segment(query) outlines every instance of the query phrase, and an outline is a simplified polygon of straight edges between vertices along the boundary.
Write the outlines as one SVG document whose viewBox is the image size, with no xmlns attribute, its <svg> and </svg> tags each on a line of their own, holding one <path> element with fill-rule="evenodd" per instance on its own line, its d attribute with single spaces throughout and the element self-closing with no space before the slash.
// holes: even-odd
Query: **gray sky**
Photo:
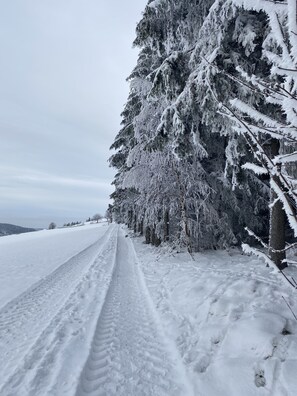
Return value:
<svg viewBox="0 0 297 396">
<path fill-rule="evenodd" d="M 108 167 L 109 147 L 120 127 L 120 114 L 127 97 L 129 87 L 125 80 L 136 63 L 137 51 L 132 49 L 136 26 L 147 0 L 131 0 L 127 2 L 113 0 L 0 0 L 0 145 L 1 149 L 0 172 L 0 222 L 39 227 L 47 226 L 50 221 L 55 221 L 59 224 L 73 220 L 81 220 L 98 212 L 104 213 L 109 201 L 108 197 L 112 190 L 111 183 L 114 171 Z"/>
</svg>

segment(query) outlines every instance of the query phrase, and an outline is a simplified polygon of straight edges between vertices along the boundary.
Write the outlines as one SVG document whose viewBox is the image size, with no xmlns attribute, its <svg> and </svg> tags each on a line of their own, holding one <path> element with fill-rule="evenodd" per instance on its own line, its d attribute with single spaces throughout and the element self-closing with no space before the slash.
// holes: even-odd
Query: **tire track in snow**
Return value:
<svg viewBox="0 0 297 396">
<path fill-rule="evenodd" d="M 0 394 L 24 394 L 24 390 L 20 393 L 15 392 L 9 393 L 5 392 L 6 384 L 12 383 L 14 387 L 18 386 L 27 371 L 31 369 L 31 365 L 34 361 L 30 359 L 30 355 L 38 357 L 38 341 L 44 338 L 47 328 L 50 326 L 48 350 L 51 350 L 52 346 L 61 341 L 62 333 L 58 333 L 50 324 L 55 322 L 55 318 L 60 311 L 67 312 L 70 306 L 69 297 L 79 285 L 95 263 L 98 256 L 104 249 L 107 243 L 111 241 L 116 228 L 111 225 L 100 239 L 71 258 L 43 279 L 16 298 L 10 302 L 0 310 L 0 345 L 1 353 L 0 358 L 1 376 L 5 379 L 5 383 L 0 392 Z"/>
<path fill-rule="evenodd" d="M 157 318 L 145 285 L 144 280 L 137 263 L 134 249 L 130 240 L 121 233 L 118 238 L 117 255 L 112 279 L 97 324 L 90 352 L 81 375 L 75 396 L 125 396 L 129 395 L 138 396 L 184 396 L 192 394 L 182 365 L 174 349 L 165 339 Z"/>
</svg>

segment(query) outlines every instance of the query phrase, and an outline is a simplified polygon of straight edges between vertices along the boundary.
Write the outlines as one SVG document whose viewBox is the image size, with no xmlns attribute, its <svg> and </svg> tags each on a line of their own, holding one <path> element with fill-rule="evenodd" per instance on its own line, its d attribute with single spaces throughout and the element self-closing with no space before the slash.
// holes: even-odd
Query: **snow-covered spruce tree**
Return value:
<svg viewBox="0 0 297 396">
<path fill-rule="evenodd" d="M 207 82 L 206 87 L 221 106 L 222 112 L 234 122 L 233 129 L 239 137 L 244 137 L 260 166 L 246 164 L 245 168 L 254 170 L 256 174 L 263 174 L 270 178 L 271 196 L 269 254 L 271 259 L 282 269 L 285 256 L 285 225 L 284 208 L 291 226 L 295 230 L 295 181 L 289 173 L 289 168 L 280 164 L 296 159 L 292 155 L 283 157 L 280 153 L 294 152 L 296 143 L 296 85 L 296 58 L 294 51 L 295 30 L 291 27 L 296 26 L 296 10 L 292 13 L 292 3 L 262 1 L 254 2 L 234 0 L 225 2 L 216 1 L 204 29 L 220 30 L 216 44 L 211 49 L 208 42 L 206 46 L 207 52 L 201 55 L 205 62 L 202 71 Z M 233 89 L 227 91 L 227 96 L 222 93 L 221 86 L 232 81 Z"/>
<path fill-rule="evenodd" d="M 269 175 L 271 191 L 270 228 L 270 236 L 268 249 L 270 259 L 282 270 L 286 265 L 285 252 L 288 247 L 285 243 L 285 221 L 286 217 L 296 237 L 297 233 L 296 202 L 297 204 L 296 183 L 297 169 L 296 165 L 297 159 L 296 151 L 297 145 L 297 7 L 296 0 L 281 1 L 275 2 L 262 1 L 255 4 L 245 1 L 234 0 L 234 4 L 258 15 L 264 12 L 269 24 L 269 31 L 262 45 L 262 57 L 269 65 L 269 74 L 263 77 L 243 68 L 238 69 L 240 76 L 245 83 L 250 85 L 252 89 L 258 93 L 264 103 L 262 107 L 257 106 L 245 101 L 231 100 L 231 114 L 235 119 L 236 125 L 240 132 L 244 133 L 253 149 L 255 159 L 260 167 L 246 164 L 256 172 L 261 172 Z M 276 109 L 272 114 L 268 112 L 267 108 Z M 269 140 L 269 146 L 263 139 Z"/>
<path fill-rule="evenodd" d="M 150 46 L 145 46 L 140 52 L 137 64 L 129 78 L 130 82 L 130 94 L 126 105 L 122 114 L 122 128 L 116 137 L 115 141 L 111 147 L 117 151 L 110 159 L 111 166 L 117 167 L 118 171 L 114 181 L 115 191 L 111 196 L 114 200 L 113 209 L 113 216 L 116 221 L 125 223 L 130 227 L 141 232 L 143 231 L 143 222 L 147 206 L 144 202 L 144 196 L 142 192 L 135 189 L 132 183 L 127 188 L 127 184 L 124 186 L 123 182 L 131 172 L 132 167 L 139 169 L 137 162 L 137 158 L 132 163 L 128 156 L 131 158 L 134 152 L 141 154 L 142 148 L 142 137 L 143 133 L 147 128 L 145 124 L 145 119 L 143 126 L 141 123 L 146 106 L 146 97 L 150 88 L 151 84 L 147 77 L 154 65 L 158 60 L 158 54 L 150 49 Z M 137 116 L 139 121 L 136 123 Z M 143 115 L 139 116 L 140 112 Z M 146 168 L 147 172 L 150 169 Z"/>
<path fill-rule="evenodd" d="M 205 247 L 222 247 L 235 241 L 235 238 L 230 227 L 226 227 L 227 221 L 222 221 L 225 214 L 220 215 L 214 207 L 215 191 L 211 189 L 207 180 L 205 171 L 201 165 L 201 160 L 207 156 L 207 152 L 198 140 L 198 135 L 193 132 L 196 127 L 193 119 L 177 101 L 184 88 L 189 74 L 188 65 L 191 53 L 207 8 L 211 2 L 193 2 L 161 1 L 150 3 L 147 12 L 138 27 L 137 45 L 151 47 L 151 54 L 157 47 L 159 58 L 148 77 L 151 87 L 141 114 L 136 120 L 136 124 L 140 121 L 141 127 L 145 124 L 147 128 L 139 134 L 139 138 L 142 142 L 142 150 L 137 149 L 138 153 L 142 151 L 160 152 L 164 159 L 166 165 L 158 168 L 158 178 L 157 178 L 159 197 L 168 195 L 168 187 L 161 180 L 172 180 L 171 186 L 174 186 L 174 191 L 170 195 L 170 204 L 166 211 L 172 213 L 175 207 L 175 219 L 180 225 L 180 229 L 177 233 L 181 241 L 195 249 Z M 150 184 L 149 191 L 157 191 Z M 150 159 L 154 158 L 154 154 L 147 154 Z M 177 229 L 176 224 L 170 229 Z M 192 143 L 196 138 L 196 145 Z M 162 170 L 164 175 L 159 175 Z M 156 197 L 153 202 L 157 203 Z M 143 171 L 138 167 L 139 172 Z"/>
<path fill-rule="evenodd" d="M 122 188 L 122 181 L 128 169 L 126 163 L 129 152 L 135 144 L 133 121 L 134 117 L 139 113 L 141 106 L 140 92 L 137 89 L 138 84 L 136 79 L 135 83 L 135 87 L 131 86 L 131 88 L 128 100 L 122 113 L 123 120 L 122 121 L 122 128 L 116 137 L 114 142 L 110 148 L 118 151 L 110 157 L 110 164 L 118 171 L 113 182 L 115 190 L 111 197 L 113 200 L 113 204 L 111 209 L 113 221 L 122 222 L 131 225 L 131 211 L 134 205 L 138 193 L 133 189 L 130 190 Z"/>
<path fill-rule="evenodd" d="M 231 121 L 226 119 L 218 113 L 218 104 L 213 92 L 215 88 L 222 97 L 229 98 L 230 93 L 236 95 L 238 89 L 230 79 L 218 77 L 217 71 L 208 59 L 216 58 L 221 62 L 224 69 L 230 69 L 241 53 L 232 49 L 232 41 L 237 41 L 232 37 L 235 30 L 234 26 L 236 19 L 236 9 L 231 2 L 217 1 L 213 5 L 198 30 L 194 41 L 188 47 L 192 49 L 188 52 L 187 66 L 189 71 L 186 82 L 182 91 L 163 113 L 164 124 L 171 132 L 171 137 L 176 153 L 182 156 L 198 156 L 206 175 L 206 180 L 214 195 L 209 197 L 212 209 L 216 211 L 221 226 L 218 231 L 222 234 L 222 228 L 230 229 L 241 241 L 244 237 L 244 226 L 248 225 L 263 235 L 266 228 L 265 221 L 261 216 L 265 210 L 268 192 L 265 182 L 252 174 L 244 174 L 240 167 L 245 157 L 251 157 L 242 138 L 232 134 Z M 173 125 L 175 119 L 183 121 L 183 126 L 174 129 Z M 240 31 L 239 16 L 237 14 L 237 35 Z M 202 147 L 206 155 L 199 158 Z M 223 42 L 222 38 L 228 36 L 228 41 Z M 218 226 L 218 222 L 213 222 L 214 228 Z M 257 52 L 252 55 L 257 60 Z"/>
</svg>

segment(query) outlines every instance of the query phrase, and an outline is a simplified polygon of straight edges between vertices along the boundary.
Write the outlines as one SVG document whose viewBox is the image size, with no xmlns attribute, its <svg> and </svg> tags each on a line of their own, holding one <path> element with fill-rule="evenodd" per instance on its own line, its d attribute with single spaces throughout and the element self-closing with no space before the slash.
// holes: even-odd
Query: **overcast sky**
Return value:
<svg viewBox="0 0 297 396">
<path fill-rule="evenodd" d="M 61 224 L 68 221 L 83 220 L 97 212 L 104 213 L 108 205 L 114 171 L 108 167 L 109 148 L 120 127 L 120 114 L 127 97 L 129 87 L 125 79 L 136 64 L 137 50 L 132 50 L 132 43 L 135 37 L 135 28 L 147 1 L 142 0 L 14 0 L 0 0 L 0 145 L 1 149 L 0 170 L 0 222 L 4 222 L 44 228 L 51 220 Z"/>
</svg>

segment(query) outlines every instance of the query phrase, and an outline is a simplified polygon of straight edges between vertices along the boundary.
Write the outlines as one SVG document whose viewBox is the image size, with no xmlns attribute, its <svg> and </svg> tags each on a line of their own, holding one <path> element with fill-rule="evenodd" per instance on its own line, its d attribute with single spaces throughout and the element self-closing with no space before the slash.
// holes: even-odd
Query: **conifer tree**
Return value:
<svg viewBox="0 0 297 396">
<path fill-rule="evenodd" d="M 285 243 L 286 220 L 285 213 L 288 221 L 296 236 L 296 196 L 295 192 L 296 164 L 296 100 L 297 76 L 296 67 L 297 63 L 296 54 L 296 2 L 270 2 L 266 1 L 254 2 L 235 0 L 228 4 L 233 9 L 233 13 L 240 15 L 243 22 L 241 26 L 242 34 L 237 37 L 238 44 L 248 51 L 249 58 L 244 61 L 244 54 L 237 58 L 235 70 L 229 70 L 216 63 L 217 72 L 231 79 L 238 88 L 238 93 L 234 96 L 229 96 L 229 104 L 214 93 L 221 103 L 225 113 L 234 123 L 234 130 L 244 137 L 254 156 L 256 163 L 248 163 L 243 167 L 253 170 L 256 174 L 267 175 L 271 190 L 270 197 L 270 224 L 269 245 L 261 241 L 262 245 L 267 248 L 270 259 L 282 270 L 285 266 L 285 252 L 288 248 Z M 252 62 L 250 51 L 258 53 L 258 62 Z M 225 41 L 228 36 L 226 31 L 223 35 Z M 215 63 L 211 60 L 211 67 Z M 244 247 L 250 251 L 249 247 Z"/>
</svg>

